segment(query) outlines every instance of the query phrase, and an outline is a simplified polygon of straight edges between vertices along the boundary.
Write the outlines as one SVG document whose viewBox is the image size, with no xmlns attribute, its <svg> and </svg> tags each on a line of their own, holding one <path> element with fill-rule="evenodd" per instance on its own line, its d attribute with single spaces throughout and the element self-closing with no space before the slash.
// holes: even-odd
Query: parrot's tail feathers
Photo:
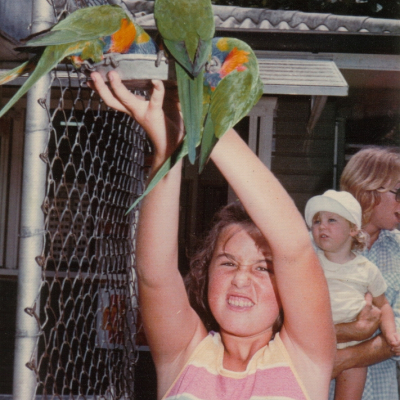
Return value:
<svg viewBox="0 0 400 400">
<path fill-rule="evenodd" d="M 39 60 L 35 69 L 24 83 L 9 101 L 3 108 L 0 112 L 0 118 L 39 80 L 39 79 L 56 67 L 58 63 L 67 56 L 71 54 L 70 48 L 66 45 L 61 45 L 59 46 L 48 46 L 43 53 Z"/>
<path fill-rule="evenodd" d="M 38 58 L 34 57 L 33 58 L 27 61 L 15 68 L 10 71 L 5 72 L 7 73 L 0 74 L 0 85 L 6 84 L 12 81 L 22 75 L 26 73 L 28 73 L 32 72 L 35 68 L 37 64 L 37 59 Z"/>
<path fill-rule="evenodd" d="M 39 80 L 41 76 L 36 76 L 38 75 L 33 73 L 30 76 L 19 89 L 3 108 L 0 111 L 0 118 L 8 111 L 9 111 L 16 102 Z"/>
<path fill-rule="evenodd" d="M 188 147 L 189 161 L 193 164 L 195 163 L 196 155 L 196 147 L 199 145 L 201 138 L 203 96 L 203 73 L 199 74 L 194 80 L 181 68 L 179 64 L 176 64 L 178 87 L 178 91 L 188 143 Z"/>
<path fill-rule="evenodd" d="M 196 54 L 193 67 L 193 72 L 192 72 L 195 77 L 203 70 L 207 62 L 210 61 L 211 57 L 212 49 L 212 42 L 211 40 L 205 41 L 200 39 Z"/>
<path fill-rule="evenodd" d="M 188 150 L 186 138 L 183 141 L 174 152 L 164 163 L 149 183 L 146 189 L 142 195 L 137 199 L 135 201 L 130 207 L 126 213 L 127 214 L 135 208 L 138 204 L 157 184 L 173 167 L 174 165 L 186 155 L 188 154 Z"/>
<path fill-rule="evenodd" d="M 208 160 L 212 150 L 218 140 L 215 135 L 214 130 L 214 125 L 210 113 L 206 117 L 204 129 L 202 137 L 200 154 L 199 161 L 199 173 L 202 172 Z"/>
</svg>

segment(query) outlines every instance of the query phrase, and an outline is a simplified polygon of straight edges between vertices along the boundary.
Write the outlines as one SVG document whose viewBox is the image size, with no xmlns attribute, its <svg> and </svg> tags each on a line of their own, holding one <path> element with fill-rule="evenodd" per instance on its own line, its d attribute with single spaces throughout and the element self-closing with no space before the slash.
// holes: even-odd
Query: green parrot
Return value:
<svg viewBox="0 0 400 400">
<path fill-rule="evenodd" d="M 154 13 L 157 27 L 165 46 L 176 62 L 176 71 L 179 96 L 187 138 L 190 163 L 194 164 L 196 156 L 196 147 L 201 134 L 203 78 L 205 64 L 209 61 L 211 53 L 211 42 L 215 32 L 215 26 L 211 0 L 155 0 Z"/>
<path fill-rule="evenodd" d="M 43 76 L 52 70 L 64 58 L 69 57 L 75 66 L 79 67 L 84 60 L 91 60 L 95 63 L 101 61 L 105 53 L 157 54 L 158 46 L 140 26 L 132 21 L 122 8 L 116 5 L 103 5 L 79 9 L 74 12 L 54 26 L 50 30 L 35 37 L 27 42 L 23 48 L 26 51 L 39 50 L 39 54 L 12 70 L 0 75 L 0 85 L 8 83 L 24 73 L 30 73 L 29 77 L 0 112 L 0 118 Z"/>
<path fill-rule="evenodd" d="M 202 136 L 196 142 L 196 146 L 201 148 L 199 172 L 203 169 L 216 142 L 232 127 L 247 115 L 263 94 L 263 84 L 260 78 L 257 58 L 252 49 L 243 41 L 233 38 L 217 38 L 212 39 L 212 58 L 205 71 L 203 81 L 203 110 L 202 114 L 203 126 Z M 186 134 L 182 143 L 166 161 L 149 183 L 145 191 L 134 203 L 128 211 L 132 210 L 143 197 L 147 195 L 178 161 L 189 153 L 189 140 Z"/>
<path fill-rule="evenodd" d="M 204 118 L 204 128 L 201 141 L 199 172 L 202 171 L 216 142 L 226 132 L 240 121 L 243 117 L 247 115 L 263 94 L 263 84 L 260 78 L 257 58 L 250 46 L 236 38 L 217 38 L 212 39 L 212 59 L 204 78 L 203 110 Z"/>
</svg>

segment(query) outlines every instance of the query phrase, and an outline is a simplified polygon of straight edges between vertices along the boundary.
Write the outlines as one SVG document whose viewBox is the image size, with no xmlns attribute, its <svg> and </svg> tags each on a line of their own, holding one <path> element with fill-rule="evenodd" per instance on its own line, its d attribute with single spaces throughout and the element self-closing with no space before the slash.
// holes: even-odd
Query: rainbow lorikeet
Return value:
<svg viewBox="0 0 400 400">
<path fill-rule="evenodd" d="M 251 48 L 244 42 L 235 38 L 213 38 L 212 43 L 212 59 L 204 78 L 203 109 L 204 119 L 204 129 L 202 135 L 199 168 L 201 173 L 215 144 L 220 137 L 247 115 L 263 94 L 263 84 L 260 78 L 257 58 Z"/>
<path fill-rule="evenodd" d="M 40 50 L 38 54 L 19 66 L 8 72 L 0 75 L 0 85 L 5 84 L 25 73 L 30 73 L 29 77 L 0 112 L 0 117 L 4 115 L 40 78 L 56 67 L 59 62 L 68 57 L 77 68 L 85 60 L 90 60 L 95 63 L 101 61 L 105 53 L 157 54 L 158 48 L 156 44 L 142 28 L 131 20 L 122 8 L 116 5 L 103 5 L 79 9 L 55 25 L 48 31 L 37 36 L 27 42 L 22 48 L 27 51 Z"/>
<path fill-rule="evenodd" d="M 194 164 L 196 156 L 196 146 L 201 134 L 203 78 L 205 64 L 209 61 L 211 54 L 211 41 L 215 32 L 215 26 L 211 0 L 155 0 L 154 13 L 157 27 L 166 48 L 175 60 L 178 89 L 178 93 L 187 137 L 190 163 Z"/>
<path fill-rule="evenodd" d="M 252 49 L 243 41 L 233 38 L 217 38 L 212 39 L 212 56 L 204 74 L 203 85 L 203 111 L 202 115 L 203 125 L 202 135 L 196 143 L 196 147 L 201 147 L 200 162 L 200 172 L 204 167 L 215 144 L 227 131 L 247 115 L 263 94 L 263 84 L 260 78 L 259 73 L 257 58 Z M 153 178 L 142 195 L 135 202 L 128 211 L 134 208 L 143 197 L 148 194 L 173 166 L 189 152 L 189 140 L 186 134 L 182 143 L 162 166 Z"/>
</svg>

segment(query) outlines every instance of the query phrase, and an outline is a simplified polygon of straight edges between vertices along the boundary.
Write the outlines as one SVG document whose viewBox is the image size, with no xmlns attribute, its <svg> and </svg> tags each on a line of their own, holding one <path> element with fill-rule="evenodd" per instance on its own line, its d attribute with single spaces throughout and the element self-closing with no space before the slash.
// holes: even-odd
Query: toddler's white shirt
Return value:
<svg viewBox="0 0 400 400">
<path fill-rule="evenodd" d="M 379 296 L 385 292 L 387 287 L 386 283 L 378 267 L 362 255 L 356 255 L 356 258 L 346 263 L 342 264 L 333 263 L 326 258 L 322 250 L 318 250 L 317 252 L 328 283 L 334 324 L 354 321 L 365 305 L 365 293 L 370 292 L 374 298 Z"/>
</svg>

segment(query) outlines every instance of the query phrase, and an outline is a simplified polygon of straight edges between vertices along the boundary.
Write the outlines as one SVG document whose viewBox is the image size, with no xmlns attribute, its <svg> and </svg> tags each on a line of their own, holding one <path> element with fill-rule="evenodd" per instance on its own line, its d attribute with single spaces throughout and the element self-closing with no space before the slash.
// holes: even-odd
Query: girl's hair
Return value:
<svg viewBox="0 0 400 400">
<path fill-rule="evenodd" d="M 381 193 L 393 188 L 397 182 L 400 175 L 400 149 L 393 147 L 371 147 L 362 150 L 352 156 L 342 173 L 340 184 L 341 190 L 350 192 L 359 202 L 363 211 L 363 225 L 369 222 L 373 208 L 379 204 L 381 200 Z"/>
<path fill-rule="evenodd" d="M 215 215 L 212 222 L 212 227 L 208 233 L 198 246 L 190 261 L 190 269 L 185 278 L 185 283 L 190 303 L 193 308 L 198 314 L 202 320 L 207 330 L 219 331 L 219 327 L 211 312 L 208 302 L 208 289 L 209 267 L 219 236 L 225 228 L 233 224 L 241 225 L 245 229 L 251 231 L 258 230 L 240 202 L 236 201 L 224 207 L 218 212 Z M 283 318 L 282 310 L 279 316 L 273 327 L 273 333 L 278 332 L 282 326 Z"/>
</svg>

